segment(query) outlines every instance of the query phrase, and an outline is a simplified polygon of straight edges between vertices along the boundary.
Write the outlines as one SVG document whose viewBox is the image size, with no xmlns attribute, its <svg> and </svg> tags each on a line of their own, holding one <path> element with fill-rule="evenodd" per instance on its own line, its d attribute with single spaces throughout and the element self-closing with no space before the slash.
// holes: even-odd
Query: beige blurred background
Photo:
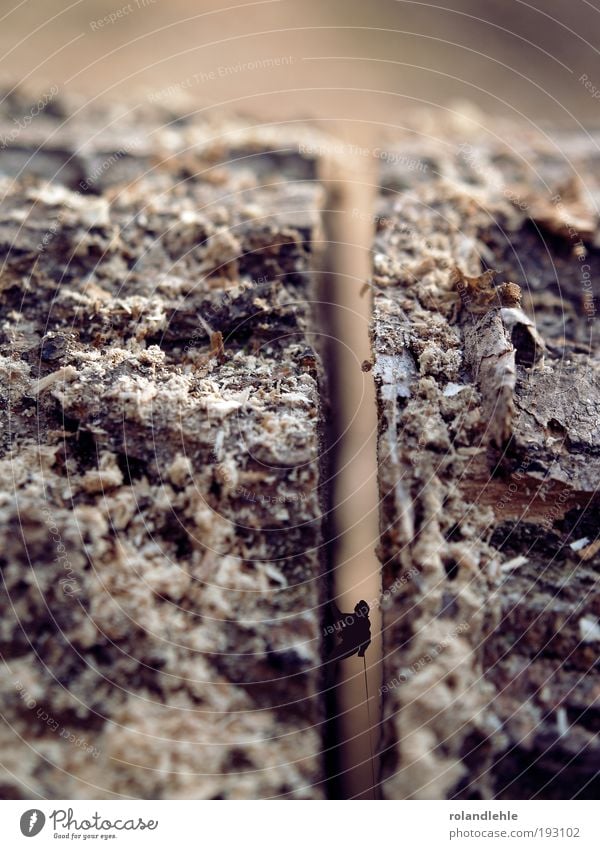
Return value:
<svg viewBox="0 0 600 849">
<path fill-rule="evenodd" d="M 469 99 L 486 111 L 523 114 L 535 121 L 546 120 L 563 123 L 597 122 L 600 101 L 579 81 L 582 74 L 600 88 L 600 13 L 589 0 L 442 0 L 438 4 L 403 0 L 261 0 L 249 3 L 218 0 L 36 0 L 4 0 L 0 5 L 1 78 L 25 80 L 44 86 L 49 84 L 95 96 L 141 99 L 154 96 L 175 97 L 164 92 L 172 85 L 191 95 L 202 105 L 225 103 L 240 110 L 269 118 L 307 116 L 325 119 L 345 118 L 358 125 L 365 121 L 401 123 L 403 111 L 418 102 L 447 107 L 456 99 Z"/>
</svg>

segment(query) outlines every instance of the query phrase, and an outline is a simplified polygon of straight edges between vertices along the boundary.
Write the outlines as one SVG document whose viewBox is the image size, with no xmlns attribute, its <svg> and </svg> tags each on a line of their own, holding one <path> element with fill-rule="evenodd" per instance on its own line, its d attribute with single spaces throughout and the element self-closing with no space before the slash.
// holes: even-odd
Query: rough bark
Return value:
<svg viewBox="0 0 600 849">
<path fill-rule="evenodd" d="M 27 110 L 11 98 L 2 119 L 0 248 L 2 443 L 0 646 L 2 796 L 31 797 L 253 798 L 322 796 L 320 665 L 320 603 L 324 598 L 321 472 L 322 371 L 311 311 L 323 191 L 315 181 L 315 162 L 286 137 L 231 121 L 147 114 L 78 109 L 56 102 L 13 139 L 11 118 Z"/>
<path fill-rule="evenodd" d="M 391 147 L 382 172 L 373 261 L 373 357 L 379 409 L 379 476 L 382 511 L 380 555 L 384 570 L 384 730 L 381 743 L 384 796 L 391 798 L 596 798 L 599 791 L 599 594 L 600 368 L 592 286 L 600 270 L 600 233 L 594 201 L 598 189 L 595 144 L 586 135 L 550 138 L 496 123 L 487 131 L 471 122 L 462 127 L 436 126 L 439 143 L 408 135 Z"/>
</svg>

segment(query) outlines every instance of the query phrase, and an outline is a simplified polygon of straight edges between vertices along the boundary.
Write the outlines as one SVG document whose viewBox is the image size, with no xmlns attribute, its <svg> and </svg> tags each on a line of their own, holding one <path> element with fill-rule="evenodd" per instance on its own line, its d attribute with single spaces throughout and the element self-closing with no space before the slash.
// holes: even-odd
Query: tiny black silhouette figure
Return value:
<svg viewBox="0 0 600 849">
<path fill-rule="evenodd" d="M 337 662 L 355 655 L 363 659 L 364 680 L 368 723 L 368 731 L 371 760 L 372 792 L 376 799 L 376 782 L 371 735 L 371 720 L 370 716 L 368 680 L 365 653 L 371 641 L 371 632 L 369 616 L 370 607 L 365 600 L 360 600 L 356 605 L 353 613 L 344 614 L 334 602 L 330 602 L 330 616 L 333 621 L 326 629 L 326 634 L 333 636 L 333 650 L 329 653 L 325 673 L 325 679 L 327 686 L 334 686 Z"/>
<path fill-rule="evenodd" d="M 371 633 L 369 615 L 369 606 L 365 600 L 360 600 L 355 607 L 353 613 L 346 614 L 339 610 L 336 604 L 332 602 L 331 607 L 333 621 L 328 630 L 333 635 L 334 643 L 329 659 L 332 663 L 349 657 L 355 654 L 359 657 L 363 657 L 371 641 Z"/>
</svg>

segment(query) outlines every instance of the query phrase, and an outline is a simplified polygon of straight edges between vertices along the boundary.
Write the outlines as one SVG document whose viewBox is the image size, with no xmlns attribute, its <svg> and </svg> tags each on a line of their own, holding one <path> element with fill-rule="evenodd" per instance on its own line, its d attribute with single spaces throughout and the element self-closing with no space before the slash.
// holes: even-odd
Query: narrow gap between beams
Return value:
<svg viewBox="0 0 600 849">
<path fill-rule="evenodd" d="M 381 587 L 381 566 L 375 554 L 379 530 L 376 443 L 377 426 L 375 397 L 372 376 L 361 369 L 362 362 L 370 358 L 369 327 L 371 315 L 371 298 L 364 294 L 364 285 L 370 276 L 374 196 L 371 160 L 365 157 L 348 157 L 343 161 L 327 162 L 324 183 L 329 191 L 324 225 L 328 244 L 320 299 L 325 303 L 322 319 L 329 341 L 326 353 L 330 415 L 328 439 L 332 452 L 331 520 L 329 524 L 330 552 L 330 596 L 342 611 L 352 611 L 360 599 L 365 599 L 370 607 L 372 641 L 365 655 L 369 697 L 367 704 L 363 660 L 354 655 L 338 664 L 336 686 L 328 693 L 326 701 L 328 717 L 325 739 L 325 756 L 329 798 L 369 799 L 378 797 L 378 747 L 381 724 L 380 696 L 382 647 L 379 602 Z"/>
</svg>

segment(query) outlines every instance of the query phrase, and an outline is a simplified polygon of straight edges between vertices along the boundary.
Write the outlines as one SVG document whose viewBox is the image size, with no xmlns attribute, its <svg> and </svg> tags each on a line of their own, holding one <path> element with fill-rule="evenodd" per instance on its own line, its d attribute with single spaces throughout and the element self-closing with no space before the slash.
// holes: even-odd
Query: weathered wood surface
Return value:
<svg viewBox="0 0 600 849">
<path fill-rule="evenodd" d="M 373 358 L 379 410 L 379 472 L 381 507 L 381 556 L 389 599 L 384 607 L 384 660 L 382 760 L 383 793 L 387 798 L 596 798 L 600 789 L 599 704 L 600 597 L 599 593 L 600 371 L 596 317 L 600 255 L 598 155 L 594 138 L 559 135 L 552 139 L 499 123 L 489 131 L 471 123 L 460 129 L 436 126 L 435 132 L 398 139 L 382 169 L 373 258 Z"/>
<path fill-rule="evenodd" d="M 321 458 L 322 372 L 313 323 L 313 270 L 319 246 L 322 191 L 315 180 L 315 159 L 299 153 L 298 145 L 264 129 L 259 133 L 240 123 L 189 118 L 163 125 L 164 116 L 89 110 L 66 120 L 71 108 L 56 102 L 13 139 L 11 118 L 27 109 L 13 98 L 1 120 L 0 179 L 3 197 L 0 230 L 1 359 L 0 561 L 3 583 L 0 598 L 0 741 L 3 797 L 293 798 L 322 797 L 320 665 L 320 603 L 323 599 Z"/>
<path fill-rule="evenodd" d="M 323 192 L 315 182 L 314 138 L 298 130 L 294 142 L 233 120 L 95 111 L 70 118 L 76 107 L 55 102 L 15 136 L 12 117 L 27 113 L 27 104 L 13 96 L 1 113 L 0 324 L 1 446 L 0 738 L 4 796 L 298 798 L 323 796 L 320 605 L 324 601 L 322 487 L 323 376 L 311 303 Z M 600 394 L 594 291 L 600 264 L 595 143 L 584 135 L 551 140 L 504 125 L 439 129 L 426 119 L 427 136 L 405 134 L 383 159 L 373 258 L 373 368 L 378 397 L 381 542 L 384 587 L 383 792 L 388 798 L 595 797 L 598 792 L 598 731 Z"/>
</svg>

